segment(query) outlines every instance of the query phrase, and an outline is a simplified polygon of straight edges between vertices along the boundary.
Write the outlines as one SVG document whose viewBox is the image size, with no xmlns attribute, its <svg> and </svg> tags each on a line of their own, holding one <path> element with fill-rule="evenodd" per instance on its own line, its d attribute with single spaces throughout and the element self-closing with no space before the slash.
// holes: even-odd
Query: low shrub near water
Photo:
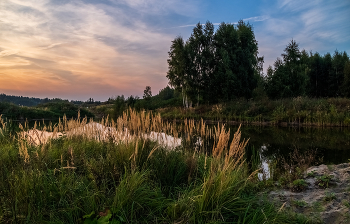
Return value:
<svg viewBox="0 0 350 224">
<path fill-rule="evenodd" d="M 306 152 L 301 152 L 295 148 L 289 155 L 286 159 L 285 157 L 280 158 L 279 167 L 276 167 L 274 171 L 279 178 L 279 182 L 282 186 L 286 186 L 296 191 L 301 191 L 307 186 L 305 181 L 303 178 L 305 171 L 312 165 L 322 160 L 316 157 L 317 150 L 310 150 Z"/>
<path fill-rule="evenodd" d="M 156 122 L 158 118 L 135 113 L 131 112 L 118 121 L 114 130 L 111 124 L 103 124 L 115 133 L 107 132 L 109 138 L 103 138 L 104 132 L 100 131 L 100 138 L 94 138 L 92 130 L 82 128 L 85 122 L 64 121 L 52 130 L 66 133 L 63 137 L 49 140 L 44 145 L 28 141 L 27 136 L 19 133 L 0 142 L 0 223 L 7 223 L 265 223 L 307 223 L 307 218 L 287 213 L 256 196 L 256 172 L 250 173 L 244 158 L 245 141 L 241 141 L 239 130 L 230 141 L 230 135 L 223 127 L 212 132 L 214 147 L 210 154 L 205 150 L 192 148 L 191 144 L 184 144 L 171 150 L 155 141 L 140 136 L 138 130 L 148 131 L 155 130 L 168 130 L 169 124 L 164 124 L 161 120 Z M 134 138 L 115 141 L 118 130 L 123 131 L 125 126 Z M 191 128 L 203 133 L 205 129 L 195 128 L 190 121 L 185 128 L 190 133 Z M 2 126 L 1 135 L 6 132 L 6 127 Z"/>
</svg>

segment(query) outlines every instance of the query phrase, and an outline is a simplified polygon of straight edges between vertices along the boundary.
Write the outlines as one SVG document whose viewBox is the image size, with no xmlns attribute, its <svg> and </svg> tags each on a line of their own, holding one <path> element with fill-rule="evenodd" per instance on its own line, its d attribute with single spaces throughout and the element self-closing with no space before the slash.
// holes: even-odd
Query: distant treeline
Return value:
<svg viewBox="0 0 350 224">
<path fill-rule="evenodd" d="M 348 54 L 344 51 L 344 52 L 335 51 L 333 55 L 327 53 L 323 56 L 316 52 L 317 53 L 308 52 L 304 50 L 300 51 L 298 44 L 293 39 L 284 50 L 284 54 L 281 54 L 282 58 L 277 58 L 273 66 L 269 66 L 267 72 L 267 76 L 262 77 L 263 85 L 259 85 L 260 93 L 263 87 L 269 98 L 276 99 L 304 96 L 321 98 L 319 97 L 350 97 L 350 62 Z"/>
<path fill-rule="evenodd" d="M 28 119 L 28 120 L 35 119 L 51 119 L 56 120 L 54 119 L 62 118 L 65 114 L 69 118 L 76 118 L 78 114 L 78 111 L 80 111 L 80 117 L 94 117 L 94 115 L 86 109 L 82 107 L 79 107 L 70 102 L 62 100 L 56 100 L 47 103 L 43 103 L 33 107 L 19 106 L 12 103 L 6 102 L 0 102 L 0 113 L 3 119 L 19 120 L 23 120 Z"/>
<path fill-rule="evenodd" d="M 20 96 L 7 95 L 1 92 L 0 97 L 0 102 L 4 102 L 11 103 L 16 104 L 14 105 L 33 107 L 31 106 L 36 106 L 39 104 L 43 104 L 51 102 L 62 102 L 60 101 L 70 102 L 76 105 L 81 105 L 85 106 L 94 105 L 98 105 L 102 103 L 100 101 L 96 101 L 95 102 L 93 98 L 89 98 L 87 101 L 71 100 L 71 101 L 58 98 L 51 98 L 53 99 L 45 98 L 36 98 L 32 97 Z"/>
<path fill-rule="evenodd" d="M 42 103 L 43 99 L 31 97 L 16 96 L 3 94 L 0 94 L 0 102 L 7 102 L 12 103 L 17 105 L 30 106 L 34 106 L 40 104 L 38 103 Z"/>
</svg>

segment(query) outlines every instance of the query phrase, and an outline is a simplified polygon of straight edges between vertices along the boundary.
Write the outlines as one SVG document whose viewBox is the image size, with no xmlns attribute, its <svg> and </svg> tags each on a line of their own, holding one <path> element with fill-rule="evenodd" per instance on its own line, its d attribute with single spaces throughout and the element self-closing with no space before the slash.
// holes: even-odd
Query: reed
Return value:
<svg viewBox="0 0 350 224">
<path fill-rule="evenodd" d="M 130 109 L 115 121 L 105 118 L 98 123 L 82 118 L 67 120 L 65 116 L 51 128 L 39 123 L 30 129 L 24 125 L 13 139 L 6 141 L 0 141 L 0 223 L 96 223 L 100 222 L 129 223 L 261 223 L 302 223 L 307 219 L 297 217 L 284 211 L 280 212 L 272 205 L 256 196 L 255 175 L 249 171 L 244 155 L 247 140 L 241 140 L 240 128 L 232 137 L 222 124 L 210 129 L 204 121 L 198 122 L 187 120 L 180 124 L 173 122 L 164 122 L 159 115 L 148 112 L 137 113 Z M 181 145 L 174 148 L 166 147 L 158 138 L 172 141 L 181 136 Z"/>
</svg>

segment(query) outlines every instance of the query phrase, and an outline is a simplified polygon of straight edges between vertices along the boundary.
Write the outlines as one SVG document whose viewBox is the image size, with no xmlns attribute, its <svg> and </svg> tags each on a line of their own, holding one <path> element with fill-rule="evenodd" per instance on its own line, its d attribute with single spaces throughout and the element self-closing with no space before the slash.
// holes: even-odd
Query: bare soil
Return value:
<svg viewBox="0 0 350 224">
<path fill-rule="evenodd" d="M 321 165 L 308 168 L 305 174 L 304 178 L 308 185 L 306 189 L 301 192 L 293 192 L 289 189 L 280 189 L 269 193 L 270 198 L 281 207 L 288 208 L 298 213 L 302 213 L 307 216 L 320 221 L 320 223 L 331 224 L 350 224 L 350 162 L 337 165 Z M 320 181 L 320 177 L 326 177 L 329 176 L 330 181 Z"/>
</svg>

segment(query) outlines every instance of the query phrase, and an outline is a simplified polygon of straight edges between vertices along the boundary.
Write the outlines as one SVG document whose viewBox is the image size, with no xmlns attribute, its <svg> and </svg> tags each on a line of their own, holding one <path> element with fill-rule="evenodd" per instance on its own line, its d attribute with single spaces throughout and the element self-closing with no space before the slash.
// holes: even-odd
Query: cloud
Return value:
<svg viewBox="0 0 350 224">
<path fill-rule="evenodd" d="M 50 49 L 60 45 L 64 43 L 54 43 L 52 44 L 48 45 L 50 46 L 43 47 L 40 49 L 45 50 Z"/>
<path fill-rule="evenodd" d="M 123 94 L 142 95 L 145 85 L 151 85 L 153 93 L 167 85 L 166 73 L 167 69 L 167 52 L 174 37 L 182 32 L 186 36 L 199 18 L 211 19 L 215 21 L 214 25 L 220 25 L 216 22 L 222 19 L 228 21 L 234 17 L 230 15 L 220 17 L 212 16 L 217 13 L 203 15 L 203 10 L 208 4 L 198 0 L 88 0 L 67 0 L 63 1 L 47 0 L 26 1 L 22 0 L 0 1 L 0 92 L 4 90 L 22 92 L 34 93 L 41 97 L 45 97 L 49 94 L 58 94 L 53 97 L 70 96 L 69 99 L 86 99 L 93 96 L 96 100 L 104 100 L 113 95 Z M 349 1 L 291 1 L 266 1 L 260 10 L 241 15 L 244 20 L 254 24 L 254 29 L 261 54 L 265 56 L 265 65 L 272 64 L 293 37 L 306 50 L 320 51 L 349 50 L 350 28 Z M 232 14 L 237 10 L 241 10 L 238 3 L 233 9 Z"/>
<path fill-rule="evenodd" d="M 298 29 L 293 30 L 302 41 L 306 40 L 330 40 L 335 43 L 346 42 L 350 39 L 350 24 L 347 22 L 350 21 L 350 16 L 349 12 L 350 8 L 350 2 L 337 0 L 338 1 L 310 1 L 308 2 L 297 0 L 295 1 L 284 1 L 284 4 L 280 6 L 280 10 L 287 11 L 294 13 L 292 17 L 293 22 L 298 25 Z"/>
<path fill-rule="evenodd" d="M 264 21 L 270 18 L 267 16 L 257 16 L 255 17 L 251 17 L 244 19 L 243 20 L 243 21 L 256 22 Z M 188 25 L 182 25 L 173 27 L 165 28 L 164 29 L 182 28 L 187 27 L 194 27 L 198 24 L 190 24 Z M 222 23 L 214 23 L 216 22 L 212 23 L 215 26 L 217 26 L 221 24 Z M 227 23 L 230 24 L 238 24 L 238 22 L 230 22 L 232 23 Z M 206 24 L 202 24 L 200 25 L 204 25 Z"/>
<path fill-rule="evenodd" d="M 285 0 L 273 3 L 269 2 L 261 8 L 261 12 L 269 18 L 255 27 L 257 39 L 259 42 L 259 51 L 265 55 L 265 63 L 264 68 L 266 69 L 268 65 L 272 65 L 274 60 L 280 55 L 287 44 L 293 39 L 298 43 L 300 48 L 308 51 L 319 52 L 323 54 L 327 52 L 332 52 L 336 49 L 343 51 L 349 51 L 350 47 L 349 43 L 350 37 L 350 13 L 350 2 L 341 0 L 329 1 L 322 0 L 318 1 Z"/>
<path fill-rule="evenodd" d="M 4 51 L 0 51 L 0 57 L 3 57 L 13 55 L 19 52 L 15 50 L 2 50 Z"/>
<path fill-rule="evenodd" d="M 265 15 L 263 16 L 257 16 L 244 19 L 242 20 L 244 21 L 259 22 L 264 21 L 270 18 L 268 17 L 270 16 Z"/>
<path fill-rule="evenodd" d="M 119 1 L 111 1 L 111 5 L 88 3 L 81 1 L 67 1 L 58 3 L 54 1 L 23 1 L 11 0 L 0 3 L 0 17 L 2 21 L 0 25 L 0 49 L 2 82 L 0 84 L 0 90 L 9 89 L 10 79 L 16 76 L 17 84 L 22 83 L 22 90 L 32 92 L 46 92 L 34 90 L 41 86 L 46 86 L 45 91 L 64 90 L 75 98 L 75 96 L 87 94 L 101 96 L 102 91 L 106 100 L 110 95 L 143 93 L 143 85 L 153 85 L 155 89 L 163 88 L 167 82 L 165 75 L 167 69 L 166 65 L 167 51 L 173 36 L 165 33 L 155 32 L 149 29 L 150 24 L 141 17 L 132 18 L 127 14 L 132 10 L 145 12 L 159 3 L 161 4 L 150 13 L 164 14 L 178 10 L 170 7 L 176 2 L 163 3 L 159 1 L 125 1 L 122 8 Z M 129 11 L 125 11 L 123 7 L 130 7 Z M 155 80 L 154 84 L 146 80 Z M 107 95 L 106 90 L 112 91 Z M 78 88 L 82 93 L 77 93 Z M 180 1 L 180 5 L 185 3 Z"/>
</svg>

